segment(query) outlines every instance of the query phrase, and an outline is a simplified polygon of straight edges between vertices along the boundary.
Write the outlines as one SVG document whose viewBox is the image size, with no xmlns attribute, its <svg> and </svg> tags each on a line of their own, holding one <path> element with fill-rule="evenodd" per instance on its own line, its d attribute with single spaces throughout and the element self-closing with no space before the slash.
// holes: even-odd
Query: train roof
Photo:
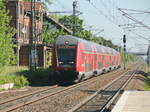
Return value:
<svg viewBox="0 0 150 112">
<path fill-rule="evenodd" d="M 69 45 L 77 45 L 78 43 L 79 42 L 84 43 L 85 46 L 84 46 L 86 50 L 90 50 L 89 51 L 91 50 L 91 46 L 95 46 L 98 53 L 99 52 L 113 54 L 119 53 L 115 50 L 115 49 L 100 45 L 96 43 L 85 40 L 74 36 L 68 35 L 64 35 L 66 36 L 59 36 L 56 40 L 54 44 L 57 45 L 62 45 L 67 44 L 64 42 L 68 41 L 69 43 Z"/>
</svg>

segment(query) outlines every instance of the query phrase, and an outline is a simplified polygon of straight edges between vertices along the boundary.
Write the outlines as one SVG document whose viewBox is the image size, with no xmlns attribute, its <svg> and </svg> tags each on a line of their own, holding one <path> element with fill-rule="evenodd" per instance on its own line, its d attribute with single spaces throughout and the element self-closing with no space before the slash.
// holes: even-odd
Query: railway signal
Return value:
<svg viewBox="0 0 150 112">
<path fill-rule="evenodd" d="M 124 33 L 123 37 L 124 49 L 124 54 L 123 52 L 124 56 L 124 71 L 126 68 L 126 35 Z"/>
<path fill-rule="evenodd" d="M 150 44 L 148 47 L 147 58 L 147 63 L 149 67 L 150 65 Z"/>
</svg>

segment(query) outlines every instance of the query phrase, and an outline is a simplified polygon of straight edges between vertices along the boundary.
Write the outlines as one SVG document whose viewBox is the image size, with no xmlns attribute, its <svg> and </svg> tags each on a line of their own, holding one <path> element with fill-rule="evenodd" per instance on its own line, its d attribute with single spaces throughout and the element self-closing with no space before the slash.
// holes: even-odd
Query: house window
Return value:
<svg viewBox="0 0 150 112">
<path fill-rule="evenodd" d="M 29 40 L 30 30 L 29 26 L 27 26 L 27 40 Z"/>
<path fill-rule="evenodd" d="M 40 29 L 38 29 L 38 34 L 37 32 L 38 38 L 39 43 L 41 41 L 40 36 L 41 38 L 40 33 Z"/>
<path fill-rule="evenodd" d="M 23 7 L 21 3 L 20 5 L 20 15 L 24 14 L 23 13 Z"/>
<path fill-rule="evenodd" d="M 25 40 L 27 40 L 27 26 L 26 25 L 22 28 L 23 38 Z"/>
<path fill-rule="evenodd" d="M 19 38 L 21 38 L 22 33 L 21 35 L 22 31 L 21 28 L 22 30 L 22 26 L 20 22 L 19 24 Z"/>
<path fill-rule="evenodd" d="M 39 41 L 41 41 L 41 30 L 40 28 L 38 33 L 39 37 Z"/>
</svg>

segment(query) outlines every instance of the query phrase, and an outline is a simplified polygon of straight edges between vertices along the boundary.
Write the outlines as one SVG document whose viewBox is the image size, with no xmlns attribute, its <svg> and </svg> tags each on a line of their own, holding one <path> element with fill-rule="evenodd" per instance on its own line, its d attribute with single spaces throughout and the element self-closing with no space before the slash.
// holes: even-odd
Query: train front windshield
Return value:
<svg viewBox="0 0 150 112">
<path fill-rule="evenodd" d="M 64 67 L 74 67 L 75 65 L 76 50 L 74 46 L 73 48 L 57 48 L 57 54 L 58 62 L 59 66 Z"/>
</svg>

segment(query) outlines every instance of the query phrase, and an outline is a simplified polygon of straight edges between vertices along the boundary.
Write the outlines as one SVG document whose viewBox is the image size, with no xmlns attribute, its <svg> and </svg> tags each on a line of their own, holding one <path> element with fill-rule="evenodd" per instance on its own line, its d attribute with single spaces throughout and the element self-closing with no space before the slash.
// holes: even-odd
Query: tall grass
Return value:
<svg viewBox="0 0 150 112">
<path fill-rule="evenodd" d="M 52 75 L 52 70 L 50 68 L 44 69 L 39 68 L 35 71 L 31 71 L 26 67 L 20 67 L 12 66 L 8 66 L 6 67 L 0 68 L 0 84 L 10 83 L 14 83 L 15 84 L 15 88 L 19 88 L 27 85 L 41 85 L 51 81 L 52 81 L 54 80 L 50 80 L 52 76 L 51 73 Z"/>
<path fill-rule="evenodd" d="M 25 67 L 7 66 L 6 66 L 1 68 L 0 69 L 0 84 L 10 83 L 14 83 L 15 84 L 15 88 L 18 88 L 28 85 L 29 83 L 28 79 L 22 74 L 20 74 L 22 71 L 27 70 L 29 69 Z"/>
<path fill-rule="evenodd" d="M 124 51 L 122 51 L 120 52 L 121 56 L 122 64 L 124 64 L 124 60 L 126 64 L 135 63 L 133 62 L 137 61 L 138 58 L 134 55 L 130 53 L 126 53 L 124 56 Z"/>
<path fill-rule="evenodd" d="M 145 90 L 150 91 L 150 67 L 149 69 L 148 66 L 146 71 L 148 75 L 145 80 L 145 83 L 144 88 Z"/>
</svg>

